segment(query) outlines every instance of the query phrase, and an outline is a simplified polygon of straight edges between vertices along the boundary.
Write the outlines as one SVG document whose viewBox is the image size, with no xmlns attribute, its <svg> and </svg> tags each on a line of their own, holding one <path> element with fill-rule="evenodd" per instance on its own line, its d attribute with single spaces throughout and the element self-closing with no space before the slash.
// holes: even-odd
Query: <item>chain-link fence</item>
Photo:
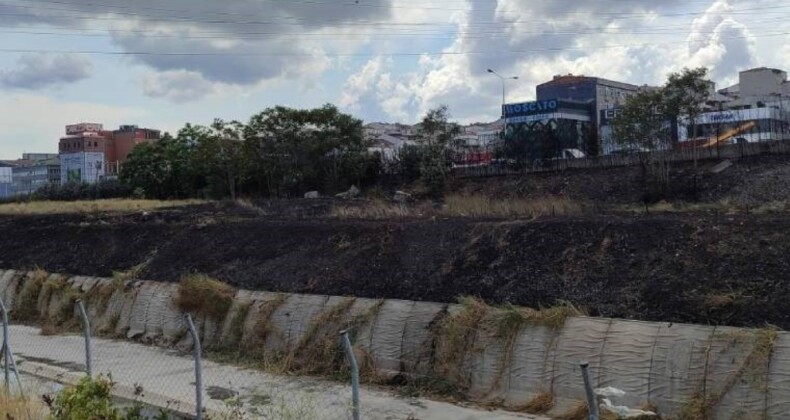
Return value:
<svg viewBox="0 0 790 420">
<path fill-rule="evenodd" d="M 10 317 L 4 319 L 4 338 L 3 365 L 6 370 L 7 389 L 28 397 L 47 394 L 46 400 L 51 406 L 64 386 L 75 386 L 87 375 L 107 379 L 112 385 L 112 396 L 121 407 L 139 406 L 152 416 L 163 413 L 176 418 L 231 419 L 358 419 L 358 404 L 354 405 L 352 381 L 353 352 L 347 352 L 339 330 L 325 331 L 327 340 L 319 344 L 311 341 L 311 351 L 298 354 L 288 350 L 285 343 L 319 333 L 311 328 L 290 330 L 287 335 L 273 334 L 266 349 L 263 342 L 243 341 L 228 337 L 211 317 L 199 316 L 194 319 L 187 313 L 150 313 L 160 296 L 155 293 L 147 297 L 145 316 L 132 309 L 127 302 L 71 292 L 98 287 L 86 278 L 75 280 L 38 272 L 17 275 L 0 295 L 10 308 Z M 120 304 L 117 313 L 107 318 L 98 314 L 111 311 L 114 304 Z M 33 398 L 35 405 L 40 406 L 40 398 Z M 139 342 L 130 342 L 127 338 L 136 338 Z M 150 329 L 154 322 L 159 330 Z"/>
</svg>

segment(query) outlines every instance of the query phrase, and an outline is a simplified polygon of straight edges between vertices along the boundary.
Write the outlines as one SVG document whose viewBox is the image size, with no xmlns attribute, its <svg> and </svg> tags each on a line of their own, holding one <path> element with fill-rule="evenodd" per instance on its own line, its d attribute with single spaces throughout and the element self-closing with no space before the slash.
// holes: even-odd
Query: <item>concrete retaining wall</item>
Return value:
<svg viewBox="0 0 790 420">
<path fill-rule="evenodd" d="M 629 394 L 616 402 L 636 406 L 650 405 L 664 415 L 677 416 L 697 402 L 710 407 L 709 418 L 781 418 L 790 411 L 790 333 L 773 331 L 576 317 L 559 326 L 525 322 L 511 339 L 501 337 L 495 329 L 475 324 L 457 365 L 467 398 L 481 402 L 496 402 L 512 410 L 527 405 L 537 396 L 553 395 L 555 403 L 552 413 L 557 415 L 585 397 L 578 362 L 589 360 L 593 385 L 618 387 Z M 437 343 L 446 339 L 438 326 L 448 315 L 460 312 L 460 306 L 422 302 L 282 294 L 240 291 L 224 320 L 198 317 L 197 322 L 205 348 L 237 347 L 241 343 L 258 342 L 265 353 L 280 354 L 298 350 L 317 335 L 334 336 L 340 328 L 353 328 L 356 348 L 379 377 L 437 378 Z M 163 346 L 192 346 L 174 299 L 178 284 L 49 275 L 35 300 L 43 319 L 68 312 L 78 291 L 84 298 L 96 332 Z M 13 312 L 31 299 L 20 296 L 25 284 L 34 280 L 35 273 L 0 270 L 0 296 Z"/>
</svg>

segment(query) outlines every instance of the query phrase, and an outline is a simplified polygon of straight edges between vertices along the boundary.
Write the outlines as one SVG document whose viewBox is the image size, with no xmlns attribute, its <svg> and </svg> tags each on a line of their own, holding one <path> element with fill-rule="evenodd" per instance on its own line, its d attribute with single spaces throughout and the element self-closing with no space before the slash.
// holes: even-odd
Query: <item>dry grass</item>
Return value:
<svg viewBox="0 0 790 420">
<path fill-rule="evenodd" d="M 753 335 L 745 337 L 740 334 L 733 336 L 730 340 L 748 340 L 753 342 L 752 349 L 744 359 L 740 367 L 731 373 L 716 392 L 711 391 L 699 390 L 682 407 L 680 418 L 691 420 L 710 420 L 713 410 L 736 383 L 744 382 L 750 385 L 759 392 L 763 393 L 767 392 L 767 382 L 769 365 L 778 335 L 778 329 L 770 327 L 754 331 Z"/>
<path fill-rule="evenodd" d="M 720 309 L 731 306 L 736 300 L 738 296 L 733 293 L 710 293 L 705 296 L 703 302 L 703 307 L 708 310 L 715 310 Z"/>
<path fill-rule="evenodd" d="M 554 404 L 554 397 L 551 393 L 545 392 L 539 392 L 532 400 L 522 407 L 518 407 L 517 411 L 522 411 L 531 414 L 542 414 L 547 412 L 553 408 Z"/>
<path fill-rule="evenodd" d="M 410 206 L 402 204 L 389 202 L 382 200 L 373 200 L 369 202 L 356 205 L 337 205 L 333 207 L 329 213 L 330 217 L 344 219 L 383 219 L 404 218 L 428 216 L 433 214 L 433 210 L 430 205 L 425 204 L 418 206 Z"/>
<path fill-rule="evenodd" d="M 294 362 L 291 370 L 305 374 L 328 374 L 339 370 L 344 360 L 344 355 L 340 346 L 338 332 L 347 326 L 345 319 L 347 314 L 357 299 L 350 297 L 343 300 L 318 316 L 312 319 L 305 334 L 292 351 Z"/>
<path fill-rule="evenodd" d="M 102 200 L 70 201 L 33 201 L 29 202 L 0 204 L 0 215 L 33 215 L 70 213 L 70 214 L 93 213 L 123 213 L 199 204 L 206 203 L 201 200 L 171 200 L 167 201 L 157 200 L 125 199 L 106 199 Z"/>
<path fill-rule="evenodd" d="M 50 418 L 49 411 L 45 404 L 38 398 L 25 398 L 5 391 L 3 388 L 0 392 L 0 418 L 5 420 L 28 419 L 45 419 Z"/>
<path fill-rule="evenodd" d="M 21 285 L 21 289 L 17 298 L 13 315 L 16 320 L 27 321 L 37 321 L 40 315 L 37 307 L 39 295 L 45 283 L 47 282 L 49 275 L 45 270 L 37 269 L 22 280 Z"/>
<path fill-rule="evenodd" d="M 572 406 L 569 410 L 558 416 L 554 419 L 561 420 L 587 420 L 589 417 L 589 408 L 586 402 L 580 401 Z"/>
<path fill-rule="evenodd" d="M 179 286 L 178 292 L 175 298 L 175 302 L 178 308 L 185 312 L 206 316 L 216 319 L 222 319 L 228 312 L 232 305 L 235 294 L 235 289 L 231 286 L 225 283 L 202 274 L 190 274 L 182 277 Z"/>
<path fill-rule="evenodd" d="M 520 198 L 499 200 L 486 197 L 482 195 L 449 195 L 444 198 L 444 205 L 440 208 L 436 208 L 430 201 L 415 205 L 407 205 L 378 200 L 350 205 L 338 205 L 332 208 L 329 217 L 340 218 L 384 219 L 439 216 L 454 217 L 528 218 L 533 218 L 545 216 L 556 216 L 580 214 L 584 212 L 584 205 L 576 201 L 561 197 L 546 197 L 538 199 L 524 199 Z"/>
<path fill-rule="evenodd" d="M 556 216 L 581 214 L 585 207 L 578 202 L 562 197 L 545 197 L 537 199 L 530 199 L 518 198 L 503 200 L 496 200 L 480 195 L 450 195 L 445 198 L 442 214 L 449 216 L 468 217 L 521 217 L 533 218 L 545 216 Z"/>
<path fill-rule="evenodd" d="M 632 213 L 668 213 L 711 213 L 734 214 L 744 213 L 759 214 L 764 214 L 787 213 L 790 209 L 790 201 L 786 200 L 772 201 L 753 206 L 749 206 L 729 199 L 726 199 L 715 202 L 707 203 L 693 203 L 660 201 L 656 203 L 647 206 L 630 204 L 620 208 L 621 210 Z"/>
<path fill-rule="evenodd" d="M 239 348 L 239 358 L 242 363 L 247 364 L 251 364 L 261 369 L 278 371 L 280 366 L 274 366 L 275 362 L 273 356 L 266 353 L 264 346 L 268 335 L 279 333 L 271 323 L 271 318 L 273 314 L 288 298 L 288 294 L 278 294 L 274 299 L 263 302 L 258 309 L 251 333 L 243 335 L 241 341 Z"/>
<path fill-rule="evenodd" d="M 462 308 L 457 312 L 448 315 L 440 322 L 436 345 L 435 368 L 438 375 L 454 385 L 454 387 L 463 389 L 469 385 L 468 380 L 463 373 L 464 360 L 477 334 L 478 328 L 491 308 L 482 301 L 473 297 L 463 297 L 458 300 Z"/>
<path fill-rule="evenodd" d="M 40 335 L 45 336 L 50 336 L 57 335 L 59 332 L 58 328 L 53 324 L 51 322 L 47 322 L 43 324 L 42 324 L 40 328 Z"/>
</svg>

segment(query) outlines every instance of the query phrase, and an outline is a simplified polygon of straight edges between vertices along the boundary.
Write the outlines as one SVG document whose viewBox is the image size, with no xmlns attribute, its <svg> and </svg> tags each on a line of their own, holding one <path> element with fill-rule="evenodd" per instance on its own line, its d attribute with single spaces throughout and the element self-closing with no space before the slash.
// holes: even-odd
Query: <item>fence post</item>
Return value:
<svg viewBox="0 0 790 420">
<path fill-rule="evenodd" d="M 10 388 L 10 374 L 9 370 L 10 362 L 10 352 L 8 344 L 9 342 L 8 319 L 6 307 L 0 298 L 0 308 L 2 311 L 3 333 L 3 348 L 2 346 L 3 353 L 4 385 L 5 383 L 6 392 L 8 392 Z"/>
<path fill-rule="evenodd" d="M 21 382 L 16 364 L 13 355 L 9 340 L 10 336 L 8 329 L 8 314 L 7 309 L 1 298 L 0 300 L 0 311 L 2 311 L 3 333 L 3 346 L 4 368 L 6 392 L 10 392 L 10 374 L 9 370 L 13 370 L 20 391 L 20 395 L 24 397 L 24 391 Z"/>
<path fill-rule="evenodd" d="M 580 363 L 584 384 L 589 410 L 589 420 L 598 420 L 599 418 L 597 400 L 595 395 L 590 381 L 588 369 L 589 363 L 585 361 L 585 362 Z"/>
<path fill-rule="evenodd" d="M 84 335 L 85 347 L 86 373 L 87 371 L 88 376 L 92 376 L 92 364 L 91 341 L 91 329 L 89 320 L 85 309 L 82 301 L 83 300 L 79 299 L 75 302 L 79 310 L 82 321 Z"/>
<path fill-rule="evenodd" d="M 195 395 L 196 411 L 195 420 L 202 420 L 202 413 L 203 409 L 202 404 L 202 389 L 203 391 L 202 380 L 201 353 L 201 346 L 199 337 L 197 333 L 191 316 L 187 312 L 184 316 L 189 332 L 193 340 L 193 350 L 195 365 Z"/>
<path fill-rule="evenodd" d="M 352 392 L 353 414 L 353 420 L 360 420 L 360 408 L 359 385 L 359 371 L 357 363 L 349 337 L 347 329 L 340 332 L 346 353 L 348 359 L 351 367 L 352 381 Z"/>
</svg>

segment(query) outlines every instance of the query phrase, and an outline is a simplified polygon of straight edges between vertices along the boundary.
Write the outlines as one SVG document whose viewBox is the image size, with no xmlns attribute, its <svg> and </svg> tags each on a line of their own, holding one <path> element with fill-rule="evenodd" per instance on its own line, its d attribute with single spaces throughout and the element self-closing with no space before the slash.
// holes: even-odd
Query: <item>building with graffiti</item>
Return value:
<svg viewBox="0 0 790 420">
<path fill-rule="evenodd" d="M 541 165 L 554 159 L 593 156 L 598 154 L 598 141 L 592 117 L 592 108 L 589 103 L 552 99 L 504 105 L 503 113 L 505 117 L 504 140 L 500 149 L 497 153 L 499 157 L 520 165 Z"/>
</svg>

